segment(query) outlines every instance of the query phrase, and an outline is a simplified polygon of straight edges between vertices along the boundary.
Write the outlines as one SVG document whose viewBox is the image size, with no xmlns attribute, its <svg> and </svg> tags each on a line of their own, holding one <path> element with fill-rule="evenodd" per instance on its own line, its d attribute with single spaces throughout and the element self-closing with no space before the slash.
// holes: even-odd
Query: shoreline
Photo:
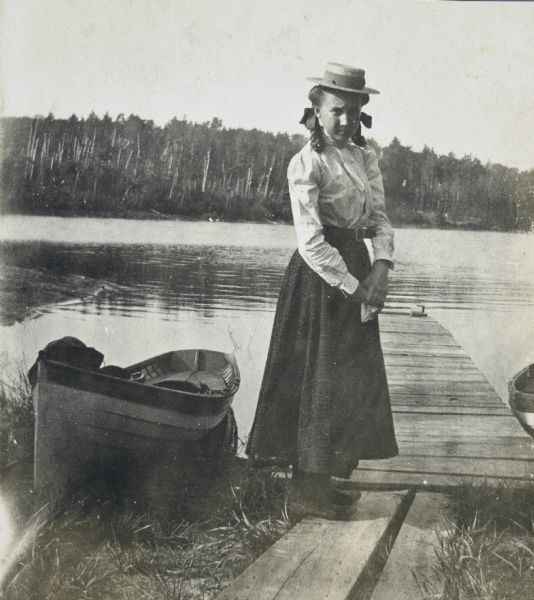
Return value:
<svg viewBox="0 0 534 600">
<path fill-rule="evenodd" d="M 71 302 L 78 302 L 92 296 L 97 296 L 105 287 L 103 282 L 79 275 L 70 275 L 50 274 L 39 270 L 3 265 L 0 280 L 0 326 L 11 326 L 29 319 L 38 318 L 43 309 L 60 304 Z M 9 288 L 5 282 L 9 282 Z"/>
<path fill-rule="evenodd" d="M 47 214 L 41 213 L 10 213 L 4 212 L 0 213 L 0 217 L 45 217 L 75 219 L 115 219 L 165 221 L 226 223 L 247 224 L 292 225 L 291 221 L 267 219 L 231 219 L 208 213 L 197 215 L 184 215 L 160 212 L 155 210 L 150 211 L 104 212 L 96 214 L 82 214 L 60 213 Z M 392 218 L 392 224 L 395 229 L 424 229 L 491 232 L 504 233 L 530 233 L 529 231 L 518 229 L 510 229 L 493 227 L 489 228 L 471 222 L 445 222 L 435 223 L 431 222 L 432 216 L 424 214 L 419 218 L 428 220 L 426 222 L 419 220 L 412 222 L 396 222 Z"/>
</svg>

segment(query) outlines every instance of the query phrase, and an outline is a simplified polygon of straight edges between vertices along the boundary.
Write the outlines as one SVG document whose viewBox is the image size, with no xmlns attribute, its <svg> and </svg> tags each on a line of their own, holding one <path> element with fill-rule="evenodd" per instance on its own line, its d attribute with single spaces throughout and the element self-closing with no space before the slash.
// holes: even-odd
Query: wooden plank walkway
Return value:
<svg viewBox="0 0 534 600">
<path fill-rule="evenodd" d="M 381 318 L 381 334 L 400 456 L 388 460 L 374 461 L 363 461 L 353 475 L 353 480 L 363 487 L 377 489 L 405 488 L 415 486 L 438 490 L 448 488 L 464 481 L 487 482 L 518 480 L 528 481 L 534 478 L 534 442 L 524 431 L 490 384 L 463 349 L 443 326 L 431 317 L 411 318 L 403 315 L 383 314 Z"/>
<path fill-rule="evenodd" d="M 450 523 L 453 516 L 447 496 L 433 493 L 423 492 L 417 494 L 405 518 L 370 600 L 412 600 L 434 598 L 442 598 L 445 583 L 436 567 L 436 553 L 440 546 L 439 535 L 446 537 L 452 533 Z"/>
<path fill-rule="evenodd" d="M 387 493 L 369 492 L 362 497 L 354 521 L 331 521 L 315 518 L 306 518 L 286 534 L 258 559 L 218 596 L 216 600 L 344 600 L 353 594 L 371 566 L 371 560 L 377 549 L 385 544 L 393 523 L 393 519 L 407 493 Z"/>
<path fill-rule="evenodd" d="M 447 330 L 431 317 L 414 317 L 385 313 L 380 317 L 382 343 L 386 364 L 400 456 L 380 461 L 363 461 L 347 484 L 365 490 L 352 521 L 330 521 L 308 518 L 299 523 L 254 563 L 219 596 L 217 600 L 347 600 L 372 593 L 372 600 L 412 600 L 441 596 L 443 585 L 436 573 L 438 537 L 452 533 L 443 517 L 452 518 L 447 496 L 439 492 L 465 482 L 531 481 L 534 477 L 534 445 L 484 376 Z"/>
</svg>

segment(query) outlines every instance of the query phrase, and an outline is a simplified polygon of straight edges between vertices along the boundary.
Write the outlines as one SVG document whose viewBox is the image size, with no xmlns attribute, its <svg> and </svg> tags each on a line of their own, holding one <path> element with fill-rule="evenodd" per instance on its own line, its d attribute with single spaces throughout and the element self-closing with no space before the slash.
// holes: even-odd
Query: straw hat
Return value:
<svg viewBox="0 0 534 600">
<path fill-rule="evenodd" d="M 311 81 L 320 86 L 331 89 L 360 94 L 379 94 L 380 92 L 371 88 L 365 87 L 365 70 L 348 66 L 337 63 L 328 63 L 326 67 L 322 78 L 314 78 L 308 77 L 307 80 Z"/>
</svg>

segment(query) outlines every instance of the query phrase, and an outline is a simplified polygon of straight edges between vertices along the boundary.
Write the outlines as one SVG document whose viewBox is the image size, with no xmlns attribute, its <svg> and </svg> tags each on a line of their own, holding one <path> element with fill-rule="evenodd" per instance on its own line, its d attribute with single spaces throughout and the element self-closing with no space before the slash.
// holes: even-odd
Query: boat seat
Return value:
<svg viewBox="0 0 534 600">
<path fill-rule="evenodd" d="M 227 388 L 226 383 L 223 377 L 206 371 L 199 371 L 192 376 L 198 379 L 199 383 L 206 386 L 211 390 L 216 391 L 223 391 Z"/>
<path fill-rule="evenodd" d="M 176 381 L 177 382 L 188 382 L 198 387 L 206 386 L 210 391 L 223 391 L 227 389 L 226 383 L 223 377 L 206 371 L 196 371 L 188 370 L 170 376 L 166 376 L 159 378 L 151 383 L 154 385 L 158 385 L 164 382 Z"/>
</svg>

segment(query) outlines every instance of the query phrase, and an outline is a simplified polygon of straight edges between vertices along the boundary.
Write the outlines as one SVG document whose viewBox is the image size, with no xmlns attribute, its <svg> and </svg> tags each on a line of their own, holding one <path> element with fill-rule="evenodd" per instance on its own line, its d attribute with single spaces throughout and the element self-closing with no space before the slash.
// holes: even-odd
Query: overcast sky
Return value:
<svg viewBox="0 0 534 600">
<path fill-rule="evenodd" d="M 199 122 L 220 116 L 226 126 L 255 127 L 271 131 L 304 132 L 298 124 L 310 85 L 304 78 L 321 75 L 327 61 L 337 61 L 367 69 L 367 84 L 382 91 L 367 108 L 374 118 L 372 136 L 385 145 L 395 136 L 418 151 L 425 143 L 440 153 L 468 154 L 523 169 L 534 168 L 534 4 L 526 2 L 449 2 L 434 0 L 3 0 L 2 72 L 3 110 L 6 115 L 54 114 L 59 117 L 71 115 L 134 113 L 162 124 L 175 115 Z"/>
</svg>

